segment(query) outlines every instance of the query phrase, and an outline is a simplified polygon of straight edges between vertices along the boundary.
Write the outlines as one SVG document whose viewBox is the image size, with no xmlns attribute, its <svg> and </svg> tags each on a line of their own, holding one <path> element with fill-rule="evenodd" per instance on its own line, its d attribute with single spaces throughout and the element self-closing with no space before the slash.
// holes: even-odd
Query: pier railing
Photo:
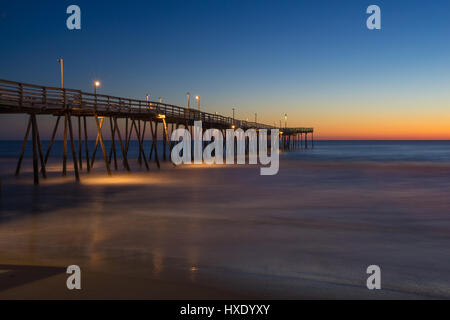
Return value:
<svg viewBox="0 0 450 320">
<path fill-rule="evenodd" d="M 245 121 L 197 110 L 159 102 L 140 100 L 128 98 L 124 98 L 101 94 L 88 93 L 80 90 L 51 87 L 28 84 L 4 80 L 0 80 L 0 102 L 3 113 L 18 113 L 23 112 L 52 113 L 66 110 L 89 111 L 94 111 L 100 114 L 121 114 L 131 116 L 137 116 L 145 114 L 163 115 L 167 118 L 174 118 L 192 120 L 200 120 L 212 124 L 218 124 L 224 126 L 234 126 L 237 128 L 253 128 L 270 129 L 275 127 L 259 123 Z"/>
</svg>

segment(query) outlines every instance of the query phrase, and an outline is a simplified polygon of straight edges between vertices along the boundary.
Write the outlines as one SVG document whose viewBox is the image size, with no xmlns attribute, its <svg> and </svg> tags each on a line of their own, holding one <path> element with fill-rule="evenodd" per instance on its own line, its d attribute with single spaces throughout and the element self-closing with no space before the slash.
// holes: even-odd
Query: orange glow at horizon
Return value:
<svg viewBox="0 0 450 320">
<path fill-rule="evenodd" d="M 314 126 L 317 139 L 346 140 L 450 140 L 450 116 L 443 116 L 430 119 L 425 117 L 411 118 L 405 119 L 382 117 L 374 118 L 343 119 L 339 122 L 335 123 L 322 122 L 320 125 Z"/>
<path fill-rule="evenodd" d="M 350 102 L 346 104 L 341 102 L 333 104 L 322 101 L 313 101 L 309 103 L 304 103 L 305 107 L 291 107 L 286 109 L 290 117 L 289 127 L 314 127 L 314 138 L 318 140 L 450 140 L 450 110 L 447 106 L 447 102 L 442 100 L 436 101 L 396 101 L 378 101 L 374 103 L 364 103 Z M 268 123 L 274 119 L 281 119 L 285 113 L 272 113 L 266 114 L 263 120 Z"/>
</svg>

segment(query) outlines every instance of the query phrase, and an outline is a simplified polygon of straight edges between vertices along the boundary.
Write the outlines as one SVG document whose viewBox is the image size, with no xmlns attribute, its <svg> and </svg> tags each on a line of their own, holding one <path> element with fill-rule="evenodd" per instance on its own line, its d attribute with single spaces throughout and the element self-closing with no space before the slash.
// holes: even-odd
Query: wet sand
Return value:
<svg viewBox="0 0 450 320">
<path fill-rule="evenodd" d="M 29 159 L 26 169 L 18 179 L 13 176 L 15 162 L 10 159 L 1 159 L 2 191 L 0 222 L 0 299 L 45 299 L 50 298 L 73 299 L 129 299 L 226 299 L 230 298 L 345 299 L 431 299 L 450 298 L 450 165 L 428 163 L 310 162 L 282 159 L 279 174 L 275 176 L 260 176 L 257 166 L 190 166 L 174 168 L 166 163 L 159 172 L 153 164 L 148 174 L 132 161 L 133 173 L 114 173 L 112 178 L 105 177 L 100 160 L 96 164 L 96 171 L 87 176 L 83 173 L 81 184 L 75 184 L 70 172 L 67 178 L 61 178 L 59 165 L 49 165 L 50 177 L 38 187 L 33 187 Z M 65 268 L 74 263 L 82 268 L 82 291 L 67 291 Z M 366 267 L 373 264 L 380 265 L 382 272 L 382 291 L 369 291 L 366 287 Z"/>
</svg>

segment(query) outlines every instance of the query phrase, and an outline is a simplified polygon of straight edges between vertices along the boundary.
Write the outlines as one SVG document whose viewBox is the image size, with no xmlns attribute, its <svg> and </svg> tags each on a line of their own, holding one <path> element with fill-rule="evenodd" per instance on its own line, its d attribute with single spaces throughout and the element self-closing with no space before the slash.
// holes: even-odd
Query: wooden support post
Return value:
<svg viewBox="0 0 450 320">
<path fill-rule="evenodd" d="M 88 141 L 88 137 L 86 121 L 86 116 L 83 116 L 83 120 L 84 124 L 83 123 L 84 129 L 84 133 L 85 145 L 86 163 L 86 165 L 88 173 L 90 172 L 90 161 L 89 154 Z"/>
<path fill-rule="evenodd" d="M 64 132 L 64 136 L 63 155 L 63 168 L 62 175 L 65 176 L 66 176 L 67 158 L 67 138 L 68 122 L 68 118 L 67 113 L 63 116 L 65 117 Z"/>
<path fill-rule="evenodd" d="M 163 119 L 163 160 L 166 161 L 167 159 L 166 155 L 167 143 L 167 138 L 166 133 L 167 135 L 167 129 L 165 123 L 165 119 Z"/>
<path fill-rule="evenodd" d="M 79 169 L 82 170 L 82 143 L 81 130 L 82 132 L 81 125 L 81 118 L 82 117 L 78 116 L 78 153 L 79 165 Z"/>
<path fill-rule="evenodd" d="M 35 185 L 39 184 L 39 174 L 38 163 L 37 138 L 34 118 L 34 114 L 31 114 L 30 116 L 32 124 L 32 139 L 33 159 L 33 165 L 34 183 Z"/>
<path fill-rule="evenodd" d="M 67 117 L 68 121 L 69 131 L 71 143 L 71 149 L 72 153 L 73 161 L 75 176 L 77 182 L 80 180 L 78 168 L 78 164 L 76 151 L 74 138 L 73 131 L 72 127 L 71 116 L 69 112 L 67 112 Z"/>
<path fill-rule="evenodd" d="M 15 175 L 18 176 L 20 172 L 21 165 L 25 151 L 32 123 L 32 120 L 31 115 L 30 115 L 26 131 L 24 139 L 22 146 L 22 148 L 17 165 Z"/>
<path fill-rule="evenodd" d="M 33 123 L 36 133 L 36 137 L 39 154 L 39 157 L 41 165 L 41 172 L 44 178 L 46 178 L 47 177 L 45 163 L 40 137 L 37 123 L 36 116 L 37 115 L 33 114 Z"/>
<path fill-rule="evenodd" d="M 127 117 L 126 126 L 126 131 L 127 129 L 126 136 L 126 141 L 125 150 L 126 154 L 128 154 L 130 142 L 131 142 L 131 138 L 133 130 L 133 123 L 134 119 L 130 119 L 131 121 L 130 127 L 128 132 L 128 119 Z"/>
<path fill-rule="evenodd" d="M 150 162 L 153 154 L 154 142 L 153 143 L 154 137 L 154 131 L 152 122 L 151 120 L 149 121 L 150 125 L 150 129 L 152 136 L 152 144 L 150 150 L 148 160 L 149 158 Z"/>
<path fill-rule="evenodd" d="M 311 133 L 311 140 L 312 148 L 314 148 L 314 136 L 312 131 Z"/>
<path fill-rule="evenodd" d="M 169 147 L 170 153 L 172 148 L 171 145 L 172 145 L 169 137 L 168 131 L 168 127 L 166 122 L 164 118 L 162 120 L 163 124 L 163 128 L 164 132 L 168 147 Z M 166 145 L 164 148 L 166 149 Z M 166 160 L 165 158 L 164 160 Z"/>
<path fill-rule="evenodd" d="M 153 127 L 151 119 L 150 122 L 150 126 L 152 133 L 152 145 L 149 158 L 150 160 L 154 149 L 155 153 L 155 161 L 158 167 L 159 169 L 160 167 L 160 163 L 158 158 L 157 149 L 157 131 L 158 123 L 156 119 L 155 124 L 154 130 Z"/>
<path fill-rule="evenodd" d="M 125 138 L 125 144 L 127 148 L 128 144 L 128 115 L 126 118 L 125 130 L 125 134 L 126 134 L 124 138 Z"/>
<path fill-rule="evenodd" d="M 140 137 L 138 128 L 134 120 L 132 122 L 132 128 L 134 125 L 136 136 L 137 134 L 137 138 L 139 146 L 139 155 L 143 158 L 145 166 L 148 171 L 149 169 L 148 163 L 142 145 L 141 137 Z"/>
<path fill-rule="evenodd" d="M 141 122 L 139 118 L 138 121 L 138 125 L 136 131 L 137 138 L 139 141 L 140 144 L 141 142 Z M 140 165 L 142 165 L 142 159 L 141 152 L 139 152 L 138 159 L 139 166 Z M 136 128 L 136 124 L 134 120 L 133 121 L 133 122 Z M 148 167 L 147 168 L 148 170 Z"/>
<path fill-rule="evenodd" d="M 113 124 L 112 118 L 110 115 L 109 119 L 110 121 L 111 139 L 111 147 L 110 151 L 109 158 L 108 162 L 111 164 L 112 156 L 114 157 L 114 167 L 116 171 L 118 170 L 116 153 L 115 142 L 115 127 Z"/>
<path fill-rule="evenodd" d="M 143 126 L 141 134 L 141 143 L 143 147 L 144 150 L 144 148 L 145 134 L 147 122 L 146 120 L 143 120 Z"/>
<path fill-rule="evenodd" d="M 96 155 L 100 138 L 99 132 L 97 135 L 96 142 L 93 153 L 91 163 L 91 170 L 93 167 Z M 100 118 L 100 125 L 99 123 L 100 129 L 100 133 L 103 126 L 103 118 Z M 96 120 L 97 122 L 98 117 L 99 116 L 95 115 Z"/>
<path fill-rule="evenodd" d="M 122 153 L 123 160 L 123 164 L 126 170 L 130 172 L 130 168 L 128 164 L 127 155 L 125 151 L 119 127 L 117 123 L 117 118 L 114 118 L 115 129 L 116 129 Z"/>
<path fill-rule="evenodd" d="M 97 114 L 95 114 L 95 118 L 98 134 L 99 140 L 103 154 L 106 168 L 107 170 L 108 175 L 111 175 L 110 167 L 108 161 L 107 155 L 103 139 L 101 131 L 101 127 Z"/>
<path fill-rule="evenodd" d="M 55 126 L 53 130 L 52 136 L 50 141 L 49 144 L 45 157 L 45 163 L 47 163 L 50 152 L 56 135 L 59 123 L 61 116 L 58 116 L 57 119 Z"/>
</svg>

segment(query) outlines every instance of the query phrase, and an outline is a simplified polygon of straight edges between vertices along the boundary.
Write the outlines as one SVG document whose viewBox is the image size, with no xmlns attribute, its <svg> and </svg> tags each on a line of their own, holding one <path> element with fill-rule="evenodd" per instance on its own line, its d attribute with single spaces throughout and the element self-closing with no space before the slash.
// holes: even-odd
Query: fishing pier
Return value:
<svg viewBox="0 0 450 320">
<path fill-rule="evenodd" d="M 195 121 L 201 121 L 204 129 L 213 128 L 221 130 L 230 129 L 280 129 L 280 149 L 289 150 L 314 146 L 313 128 L 280 128 L 255 122 L 245 121 L 197 110 L 164 103 L 89 93 L 78 90 L 35 85 L 5 80 L 0 80 L 0 114 L 28 114 L 28 121 L 15 173 L 19 175 L 27 144 L 30 138 L 32 143 L 34 184 L 38 184 L 40 176 L 47 178 L 46 167 L 58 130 L 63 130 L 63 145 L 62 174 L 66 176 L 68 153 L 70 147 L 75 178 L 79 182 L 81 169 L 90 172 L 98 151 L 102 153 L 107 173 L 111 175 L 112 168 L 118 171 L 120 161 L 125 170 L 130 171 L 128 152 L 131 139 L 137 140 L 139 147 L 138 162 L 148 170 L 153 160 L 159 169 L 161 161 L 168 160 L 167 149 L 171 147 L 170 133 L 181 126 L 189 129 L 193 127 Z M 55 120 L 50 141 L 46 150 L 43 149 L 39 132 L 38 119 L 42 115 L 53 116 Z M 88 134 L 87 121 L 94 121 L 97 129 L 94 134 L 96 141 L 94 149 L 89 151 L 88 140 L 93 137 Z M 111 145 L 108 151 L 105 145 L 103 135 L 104 130 L 109 130 L 111 135 Z M 144 145 L 145 139 L 151 139 L 151 150 L 145 150 Z M 158 132 L 163 144 L 162 150 L 158 150 Z M 120 127 L 119 118 L 125 123 Z M 158 130 L 160 125 L 163 130 Z"/>
</svg>

